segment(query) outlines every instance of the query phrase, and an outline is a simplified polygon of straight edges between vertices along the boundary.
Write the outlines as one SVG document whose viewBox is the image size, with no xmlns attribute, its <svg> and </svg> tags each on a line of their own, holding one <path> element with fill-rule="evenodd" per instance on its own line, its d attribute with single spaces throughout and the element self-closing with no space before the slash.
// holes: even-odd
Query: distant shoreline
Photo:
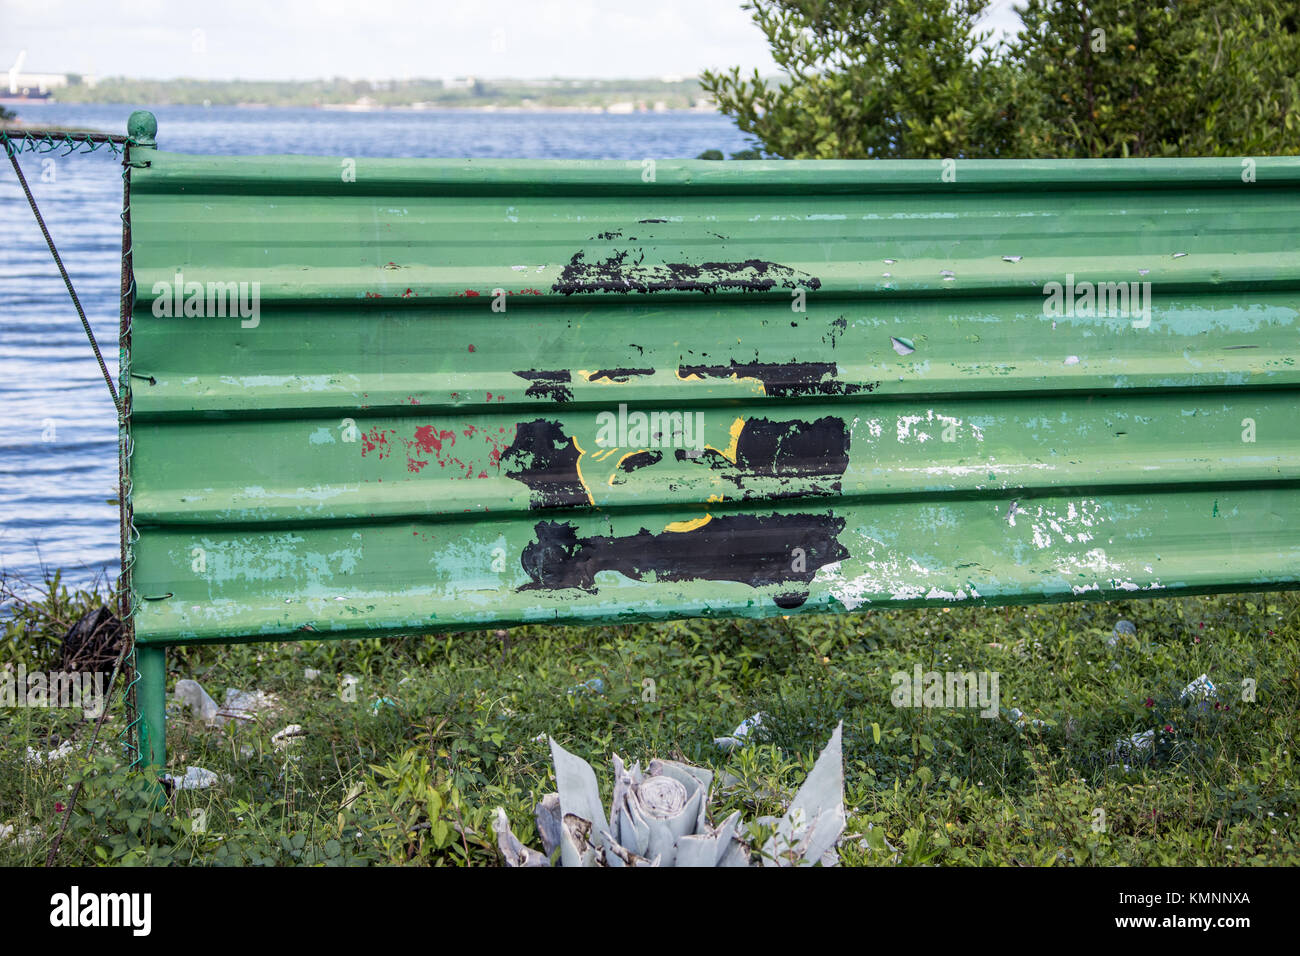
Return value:
<svg viewBox="0 0 1300 956">
<path fill-rule="evenodd" d="M 194 107 L 233 106 L 250 109 L 298 108 L 337 112 L 353 112 L 462 110 L 476 112 L 632 114 L 692 112 L 718 114 L 716 105 L 698 77 L 668 76 L 660 78 L 602 80 L 557 78 L 524 80 L 454 77 L 401 80 L 350 80 L 342 77 L 307 81 L 204 80 L 185 78 L 164 81 L 128 79 L 120 77 L 79 79 L 51 90 L 53 102 L 63 105 L 145 104 Z"/>
<path fill-rule="evenodd" d="M 176 107 L 199 109 L 217 108 L 251 110 L 290 109 L 354 113 L 435 113 L 442 112 L 523 114 L 539 113 L 592 114 L 619 116 L 685 114 L 716 116 L 720 114 L 716 107 L 679 107 L 622 109 L 605 106 L 509 105 L 461 105 L 457 104 L 397 105 L 332 103 L 318 104 L 272 104 L 252 102 L 225 104 L 208 104 L 153 102 L 145 104 L 149 109 Z M 81 101 L 69 102 L 50 99 L 40 102 L 40 106 L 51 105 L 69 107 L 102 106 L 139 107 L 140 101 Z M 26 104 L 15 101 L 8 108 L 18 111 Z"/>
</svg>

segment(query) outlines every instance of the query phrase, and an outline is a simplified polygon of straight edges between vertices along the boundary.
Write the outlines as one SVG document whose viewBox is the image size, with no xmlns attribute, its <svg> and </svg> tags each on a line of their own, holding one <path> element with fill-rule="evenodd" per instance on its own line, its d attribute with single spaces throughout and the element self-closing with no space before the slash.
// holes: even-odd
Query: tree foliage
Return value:
<svg viewBox="0 0 1300 956">
<path fill-rule="evenodd" d="M 768 39 L 781 78 L 743 77 L 737 69 L 703 74 L 702 86 L 770 155 L 791 158 L 1100 157 L 1300 153 L 1300 5 L 1294 0 L 1171 0 L 1141 4 L 1119 0 L 1026 0 L 1017 8 L 1024 26 L 1016 36 L 994 43 L 985 27 L 988 0 L 749 0 L 744 5 Z"/>
</svg>

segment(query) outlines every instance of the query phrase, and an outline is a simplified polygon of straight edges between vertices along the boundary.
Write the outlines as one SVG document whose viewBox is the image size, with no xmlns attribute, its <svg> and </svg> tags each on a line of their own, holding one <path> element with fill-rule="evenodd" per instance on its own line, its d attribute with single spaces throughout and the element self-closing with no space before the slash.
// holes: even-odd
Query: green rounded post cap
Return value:
<svg viewBox="0 0 1300 956">
<path fill-rule="evenodd" d="M 151 112 L 139 110 L 131 113 L 127 125 L 128 138 L 133 144 L 149 146 L 155 145 L 157 129 L 157 119 Z"/>
</svg>

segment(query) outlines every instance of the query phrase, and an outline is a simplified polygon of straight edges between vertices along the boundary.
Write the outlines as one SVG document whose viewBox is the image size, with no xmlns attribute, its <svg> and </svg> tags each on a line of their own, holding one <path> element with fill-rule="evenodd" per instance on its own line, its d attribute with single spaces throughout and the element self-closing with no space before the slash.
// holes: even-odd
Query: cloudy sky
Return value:
<svg viewBox="0 0 1300 956">
<path fill-rule="evenodd" d="M 8 69 L 22 49 L 28 50 L 25 71 L 74 72 L 156 78 L 191 77 L 218 79 L 400 78 L 474 75 L 499 78 L 691 76 L 704 68 L 731 66 L 776 73 L 762 34 L 735 0 L 313 0 L 0 0 L 0 68 Z M 996 0 L 988 25 L 1006 29 L 1016 23 L 1011 0 Z"/>
</svg>

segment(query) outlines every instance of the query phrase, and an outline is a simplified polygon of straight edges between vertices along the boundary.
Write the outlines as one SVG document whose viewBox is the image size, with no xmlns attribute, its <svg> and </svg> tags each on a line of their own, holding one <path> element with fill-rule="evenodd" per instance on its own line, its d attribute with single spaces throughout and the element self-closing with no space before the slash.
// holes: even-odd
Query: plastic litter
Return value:
<svg viewBox="0 0 1300 956">
<path fill-rule="evenodd" d="M 1018 729 L 1024 729 L 1028 727 L 1043 728 L 1050 726 L 1046 721 L 1039 719 L 1029 717 L 1017 708 L 1012 708 L 1008 713 L 1008 720 Z"/>
<path fill-rule="evenodd" d="M 174 788 L 180 790 L 193 790 L 209 788 L 219 782 L 219 778 L 216 773 L 201 767 L 189 766 L 183 776 L 179 776 L 171 774 L 164 775 L 163 779 Z"/>
<path fill-rule="evenodd" d="M 306 736 L 306 731 L 299 724 L 290 724 L 273 735 L 271 741 L 274 748 L 281 751 L 285 750 L 294 744 L 301 738 Z"/>
<path fill-rule="evenodd" d="M 1207 674 L 1203 673 L 1184 688 L 1180 695 L 1180 700 L 1184 702 L 1199 702 L 1201 710 L 1208 709 L 1211 701 L 1217 700 L 1218 696 L 1216 687 L 1210 680 Z"/>
<path fill-rule="evenodd" d="M 0 844 L 13 839 L 19 847 L 27 848 L 36 844 L 43 838 L 44 834 L 39 827 L 29 827 L 21 831 L 17 831 L 14 825 L 2 824 L 0 828 Z"/>
<path fill-rule="evenodd" d="M 1126 771 L 1131 769 L 1130 765 L 1124 761 L 1141 756 L 1145 756 L 1152 752 L 1155 739 L 1155 730 L 1151 729 L 1134 735 L 1126 739 L 1121 739 L 1117 741 L 1109 756 L 1116 762 L 1110 766 L 1120 765 Z"/>
<path fill-rule="evenodd" d="M 743 747 L 750 733 L 756 728 L 762 725 L 764 715 L 760 712 L 755 714 L 741 722 L 730 735 L 716 738 L 714 740 L 715 745 L 720 749 L 728 752 Z"/>
<path fill-rule="evenodd" d="M 1107 639 L 1107 645 L 1113 647 L 1117 645 L 1123 636 L 1136 636 L 1137 631 L 1135 625 L 1130 621 L 1121 619 L 1115 623 L 1111 636 Z"/>
<path fill-rule="evenodd" d="M 596 695 L 603 695 L 606 690 L 605 682 L 600 678 L 593 678 L 572 687 L 567 691 L 571 695 L 577 694 Z"/>
<path fill-rule="evenodd" d="M 173 695 L 189 706 L 193 715 L 209 727 L 220 727 L 232 723 L 241 723 L 255 720 L 258 714 L 274 709 L 278 702 L 275 697 L 259 690 L 243 691 L 231 688 L 227 689 L 223 704 L 219 707 L 215 701 L 196 680 L 178 680 Z"/>
</svg>

